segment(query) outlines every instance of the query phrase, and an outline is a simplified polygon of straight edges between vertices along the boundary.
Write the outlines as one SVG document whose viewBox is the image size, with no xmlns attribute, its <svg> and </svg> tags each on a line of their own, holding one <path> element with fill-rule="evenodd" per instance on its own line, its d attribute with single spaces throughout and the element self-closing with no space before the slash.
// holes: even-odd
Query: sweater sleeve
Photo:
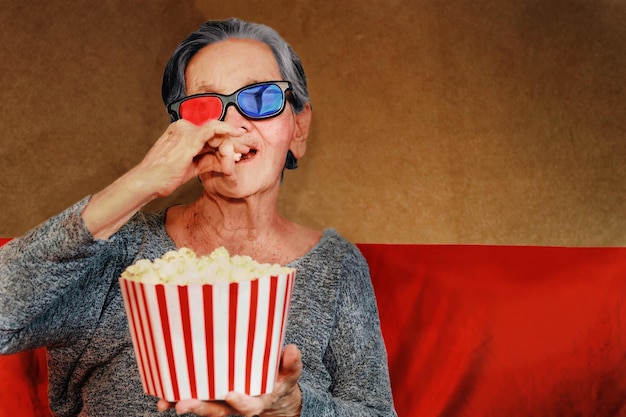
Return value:
<svg viewBox="0 0 626 417">
<path fill-rule="evenodd" d="M 381 332 L 377 306 L 366 261 L 355 247 L 354 252 L 347 254 L 342 268 L 337 305 L 335 326 L 323 361 L 333 379 L 329 392 L 322 392 L 301 379 L 300 386 L 303 394 L 302 417 L 337 416 L 382 416 L 389 417 L 396 416 L 391 393 L 386 350 Z"/>
<path fill-rule="evenodd" d="M 85 337 L 97 317 L 98 303 L 102 304 L 111 284 L 111 275 L 118 273 L 112 263 L 116 237 L 106 240 L 95 240 L 83 223 L 81 212 L 89 201 L 87 197 L 24 235 L 13 240 L 0 249 L 0 353 L 12 353 L 38 347 L 70 342 L 77 337 Z"/>
</svg>

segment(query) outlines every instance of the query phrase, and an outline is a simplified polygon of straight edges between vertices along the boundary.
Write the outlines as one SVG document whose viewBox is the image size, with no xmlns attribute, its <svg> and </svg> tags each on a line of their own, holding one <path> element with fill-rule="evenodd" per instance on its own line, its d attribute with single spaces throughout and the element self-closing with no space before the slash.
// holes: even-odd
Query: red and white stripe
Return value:
<svg viewBox="0 0 626 417">
<path fill-rule="evenodd" d="M 120 284 L 144 392 L 171 401 L 189 398 L 205 400 L 221 400 L 230 390 L 252 395 L 258 395 L 271 392 L 276 379 L 284 337 L 284 331 L 296 273 L 265 277 L 245 282 L 181 286 L 168 284 L 141 283 L 120 278 Z"/>
</svg>

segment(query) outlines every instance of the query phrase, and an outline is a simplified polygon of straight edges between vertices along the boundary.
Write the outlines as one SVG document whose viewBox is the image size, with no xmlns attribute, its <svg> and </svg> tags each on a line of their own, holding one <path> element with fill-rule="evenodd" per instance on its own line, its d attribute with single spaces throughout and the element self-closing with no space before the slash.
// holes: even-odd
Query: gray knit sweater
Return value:
<svg viewBox="0 0 626 417">
<path fill-rule="evenodd" d="M 138 213 L 109 240 L 94 240 L 79 215 L 87 202 L 86 198 L 73 206 L 0 249 L 0 353 L 12 353 L 42 346 L 48 347 L 50 409 L 58 416 L 175 416 L 174 410 L 159 414 L 156 408 L 156 398 L 143 394 L 117 278 L 127 266 L 142 258 L 153 259 L 176 247 L 165 231 L 165 213 Z M 303 372 L 299 382 L 303 395 L 302 417 L 334 416 L 395 416 L 391 395 L 386 353 L 381 335 L 377 309 L 366 262 L 356 247 L 346 241 L 333 230 L 324 230 L 322 239 L 304 256 L 288 265 L 298 269 L 285 338 L 286 343 L 295 343 L 302 352 Z"/>
</svg>

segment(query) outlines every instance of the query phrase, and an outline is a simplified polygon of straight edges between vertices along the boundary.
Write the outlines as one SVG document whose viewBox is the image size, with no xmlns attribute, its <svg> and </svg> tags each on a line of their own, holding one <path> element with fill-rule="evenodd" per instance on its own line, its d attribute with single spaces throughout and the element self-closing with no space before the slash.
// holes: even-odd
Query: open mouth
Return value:
<svg viewBox="0 0 626 417">
<path fill-rule="evenodd" d="M 239 162 L 251 159 L 256 155 L 257 151 L 256 149 L 251 149 L 246 153 L 240 153 L 234 152 L 234 158 L 235 162 Z M 212 148 L 208 148 L 203 151 L 194 157 L 194 161 L 199 161 L 203 157 L 208 154 L 215 154 L 217 149 Z"/>
<path fill-rule="evenodd" d="M 252 158 L 256 155 L 257 151 L 256 149 L 250 149 L 249 152 L 245 153 L 235 153 L 234 156 L 235 158 L 235 162 L 239 162 L 247 160 Z"/>
</svg>

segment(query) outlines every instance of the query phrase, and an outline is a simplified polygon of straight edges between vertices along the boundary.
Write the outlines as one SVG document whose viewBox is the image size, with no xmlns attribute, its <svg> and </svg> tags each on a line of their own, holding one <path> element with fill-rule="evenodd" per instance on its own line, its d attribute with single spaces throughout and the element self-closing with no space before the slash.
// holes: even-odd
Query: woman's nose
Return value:
<svg viewBox="0 0 626 417">
<path fill-rule="evenodd" d="M 241 127 L 247 131 L 249 131 L 251 127 L 251 123 L 249 119 L 244 116 L 234 104 L 232 104 L 227 107 L 224 115 L 223 120 L 237 127 Z"/>
</svg>

